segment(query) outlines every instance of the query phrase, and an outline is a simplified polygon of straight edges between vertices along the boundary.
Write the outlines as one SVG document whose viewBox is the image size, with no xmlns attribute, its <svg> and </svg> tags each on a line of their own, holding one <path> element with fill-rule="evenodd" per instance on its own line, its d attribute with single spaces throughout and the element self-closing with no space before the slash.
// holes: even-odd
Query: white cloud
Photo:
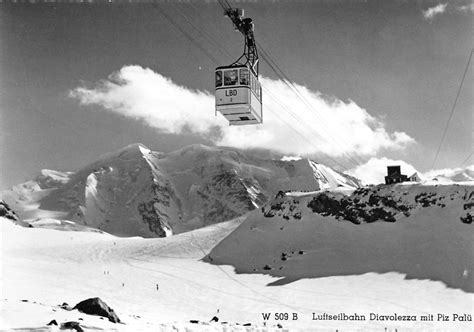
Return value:
<svg viewBox="0 0 474 332">
<path fill-rule="evenodd" d="M 345 173 L 354 176 L 362 181 L 362 183 L 366 185 L 371 184 L 378 184 L 386 182 L 384 178 L 387 174 L 387 166 L 401 166 L 401 173 L 410 176 L 416 172 L 421 180 L 431 180 L 435 178 L 445 178 L 454 181 L 474 181 L 474 165 L 471 165 L 464 168 L 449 168 L 433 170 L 421 173 L 412 165 L 402 160 L 395 160 L 383 157 L 381 158 L 372 157 L 367 162 L 352 169 L 345 171 Z"/>
<path fill-rule="evenodd" d="M 348 174 L 354 176 L 362 181 L 363 184 L 378 184 L 386 182 L 384 177 L 387 175 L 387 166 L 401 166 L 401 173 L 410 176 L 416 172 L 423 177 L 413 166 L 409 164 L 402 160 L 395 160 L 383 157 L 384 158 L 374 158 L 369 159 L 366 163 L 345 172 Z"/>
<path fill-rule="evenodd" d="M 465 168 L 447 168 L 443 169 L 431 170 L 425 173 L 424 174 L 427 179 L 432 179 L 436 177 L 442 177 L 451 179 L 455 181 L 470 181 L 474 180 L 474 165 L 470 165 Z"/>
<path fill-rule="evenodd" d="M 469 4 L 461 6 L 456 7 L 457 10 L 464 12 L 474 12 L 474 2 L 470 3 L 472 4 Z"/>
<path fill-rule="evenodd" d="M 434 19 L 434 17 L 445 12 L 447 7 L 447 3 L 443 4 L 439 4 L 433 7 L 428 8 L 427 10 L 422 10 L 422 13 L 424 18 L 430 20 Z"/>
<path fill-rule="evenodd" d="M 314 92 L 302 86 L 296 85 L 310 107 L 302 101 L 281 81 L 261 78 L 264 89 L 264 124 L 256 126 L 229 126 L 224 117 L 219 114 L 215 117 L 214 96 L 207 92 L 192 90 L 178 85 L 152 70 L 138 66 L 127 66 L 91 87 L 79 87 L 70 92 L 71 97 L 78 98 L 83 105 L 100 105 L 106 110 L 144 121 L 164 132 L 178 134 L 186 130 L 208 137 L 213 137 L 214 144 L 245 148 L 267 148 L 286 154 L 307 155 L 321 152 L 338 157 L 354 153 L 365 156 L 372 156 L 382 149 L 402 149 L 415 140 L 403 132 L 387 132 L 382 121 L 371 115 L 352 101 L 344 102 L 337 99 L 329 100 L 318 92 Z M 210 135 L 216 127 L 220 129 L 220 137 Z M 278 102 L 273 97 L 278 95 Z"/>
<path fill-rule="evenodd" d="M 152 71 L 138 66 L 125 66 L 119 71 L 114 73 L 91 88 L 79 87 L 70 92 L 70 96 L 78 98 L 83 105 L 101 105 L 106 110 L 144 121 L 150 125 L 168 133 L 181 133 L 186 123 L 191 131 L 200 133 L 209 131 L 212 126 L 225 124 L 224 120 L 220 123 L 209 110 L 213 108 L 212 96 L 205 92 L 191 90 L 175 84 L 169 79 Z"/>
</svg>

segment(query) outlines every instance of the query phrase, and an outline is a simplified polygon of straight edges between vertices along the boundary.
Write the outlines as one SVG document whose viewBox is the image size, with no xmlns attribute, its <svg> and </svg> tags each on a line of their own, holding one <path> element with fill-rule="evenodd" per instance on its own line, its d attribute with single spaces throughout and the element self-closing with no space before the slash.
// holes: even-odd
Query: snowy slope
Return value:
<svg viewBox="0 0 474 332">
<path fill-rule="evenodd" d="M 36 179 L 14 187 L 1 195 L 18 213 L 21 218 L 31 224 L 41 224 L 41 219 L 56 220 L 68 220 L 80 225 L 121 236 L 164 237 L 232 219 L 259 207 L 280 190 L 312 191 L 327 188 L 345 187 L 354 189 L 359 186 L 357 180 L 337 172 L 328 167 L 307 159 L 285 161 L 256 158 L 236 149 L 194 145 L 169 153 L 154 152 L 140 144 L 133 144 L 118 151 L 104 155 L 98 160 L 75 173 L 63 173 L 44 169 Z"/>
<path fill-rule="evenodd" d="M 404 280 L 402 275 L 395 273 L 332 277 L 300 280 L 280 286 L 268 287 L 276 278 L 259 274 L 236 274 L 231 266 L 215 266 L 201 261 L 202 257 L 241 224 L 242 220 L 235 220 L 166 238 L 149 239 L 137 238 L 120 238 L 105 234 L 85 232 L 62 232 L 54 230 L 19 227 L 0 218 L 1 278 L 0 329 L 20 329 L 42 331 L 58 331 L 45 326 L 53 318 L 59 323 L 77 320 L 86 331 L 108 330 L 112 331 L 283 331 L 289 328 L 311 331 L 357 330 L 362 331 L 382 331 L 386 328 L 390 331 L 432 331 L 436 329 L 446 331 L 470 331 L 471 322 L 447 321 L 378 321 L 312 321 L 313 314 L 332 314 L 347 313 L 391 315 L 422 315 L 443 313 L 451 317 L 456 313 L 472 314 L 473 296 L 462 291 L 446 288 L 442 283 L 425 280 Z M 115 324 L 97 317 L 58 308 L 64 302 L 73 305 L 87 298 L 98 296 L 113 308 L 124 324 Z M 299 320 L 276 321 L 273 313 L 297 313 Z M 264 325 L 262 313 L 272 313 L 271 319 Z M 288 262 L 294 264 L 305 255 L 289 257 Z M 261 229 L 257 231 L 263 241 L 268 238 Z M 208 323 L 213 316 L 218 316 L 220 322 Z M 278 224 L 273 220 L 267 219 L 267 226 Z M 285 329 L 277 329 L 276 324 L 282 324 Z M 255 247 L 251 246 L 249 251 L 255 253 Z M 342 235 L 340 242 L 349 236 Z M 244 328 L 245 323 L 253 324 Z M 200 322 L 194 325 L 191 320 Z"/>
<path fill-rule="evenodd" d="M 160 177 L 158 172 L 153 173 L 143 155 L 144 149 L 136 143 L 117 152 L 105 155 L 97 161 L 75 173 L 68 173 L 66 177 L 50 171 L 44 172 L 34 181 L 30 181 L 25 189 L 24 185 L 14 187 L 11 191 L 3 193 L 6 201 L 11 202 L 12 206 L 22 218 L 33 221 L 44 218 L 69 220 L 85 226 L 94 228 L 118 235 L 165 236 L 171 230 L 167 220 L 171 216 L 169 204 L 166 178 Z"/>
<path fill-rule="evenodd" d="M 430 179 L 449 180 L 457 182 L 466 181 L 474 181 L 474 164 L 465 168 L 461 168 L 441 170 L 432 171 L 425 174 L 425 178 Z"/>
<path fill-rule="evenodd" d="M 305 278 L 360 274 L 371 272 L 385 273 L 393 271 L 403 273 L 409 278 L 438 280 L 451 287 L 463 289 L 470 292 L 474 292 L 474 250 L 473 246 L 474 234 L 472 220 L 474 204 L 474 185 L 437 185 L 406 184 L 391 186 L 383 185 L 358 189 L 348 196 L 342 193 L 326 192 L 304 195 L 286 195 L 282 193 L 259 210 L 252 213 L 244 223 L 212 250 L 206 261 L 215 264 L 233 265 L 239 273 L 262 273 L 282 278 L 272 284 L 283 284 Z"/>
<path fill-rule="evenodd" d="M 338 172 L 325 165 L 315 163 L 314 161 L 308 160 L 309 163 L 313 171 L 314 176 L 316 180 L 319 184 L 319 189 L 331 189 L 336 187 L 357 188 L 359 185 L 359 181 L 356 179 L 347 175 Z"/>
</svg>

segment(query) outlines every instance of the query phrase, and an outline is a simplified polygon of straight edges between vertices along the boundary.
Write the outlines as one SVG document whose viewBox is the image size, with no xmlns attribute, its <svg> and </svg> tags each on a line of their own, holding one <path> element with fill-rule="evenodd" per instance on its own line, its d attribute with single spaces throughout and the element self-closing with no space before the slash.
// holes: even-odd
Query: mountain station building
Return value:
<svg viewBox="0 0 474 332">
<path fill-rule="evenodd" d="M 400 183 L 403 182 L 408 181 L 408 176 L 403 174 L 401 174 L 401 166 L 387 166 L 387 176 L 385 176 L 385 183 L 388 184 Z"/>
</svg>

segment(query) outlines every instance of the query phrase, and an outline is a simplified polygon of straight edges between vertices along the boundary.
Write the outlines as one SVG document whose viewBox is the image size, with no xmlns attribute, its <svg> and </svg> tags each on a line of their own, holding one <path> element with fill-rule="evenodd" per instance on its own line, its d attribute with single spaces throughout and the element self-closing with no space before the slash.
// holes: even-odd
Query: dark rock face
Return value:
<svg viewBox="0 0 474 332">
<path fill-rule="evenodd" d="M 16 221 L 19 219 L 17 215 L 15 213 L 8 205 L 5 201 L 1 200 L 0 201 L 0 217 L 4 217 L 8 219 Z"/>
<path fill-rule="evenodd" d="M 236 217 L 245 212 L 251 211 L 256 208 L 250 195 L 247 188 L 252 186 L 261 189 L 260 184 L 255 180 L 251 178 L 246 178 L 239 174 L 234 169 L 224 169 L 224 164 L 220 172 L 212 176 L 209 180 L 200 186 L 196 193 L 199 201 L 202 208 L 203 220 L 215 222 L 222 222 Z M 256 203 L 260 204 L 266 201 L 267 197 L 260 193 L 256 198 Z"/>
<path fill-rule="evenodd" d="M 415 201 L 420 204 L 424 207 L 427 207 L 436 204 L 437 199 L 436 194 L 437 193 L 420 193 L 419 195 L 415 196 Z"/>
<path fill-rule="evenodd" d="M 298 200 L 291 199 L 287 197 L 283 191 L 279 191 L 276 195 L 274 200 L 265 206 L 261 208 L 261 210 L 265 217 L 270 218 L 276 216 L 280 216 L 287 220 L 300 220 L 302 217 L 302 212 L 300 208 Z"/>
<path fill-rule="evenodd" d="M 473 216 L 469 213 L 468 212 L 465 216 L 461 216 L 460 218 L 462 222 L 468 224 L 472 224 L 473 220 Z"/>
<path fill-rule="evenodd" d="M 137 207 L 138 211 L 142 218 L 143 222 L 147 223 L 150 231 L 156 234 L 160 237 L 166 237 L 166 231 L 172 231 L 169 222 L 170 216 L 163 210 L 170 207 L 171 201 L 174 194 L 171 186 L 162 179 L 160 179 L 163 184 L 155 180 L 151 187 L 152 193 L 152 200 L 139 203 Z"/>
<path fill-rule="evenodd" d="M 343 203 L 342 205 L 341 201 L 329 194 L 323 193 L 314 198 L 308 203 L 308 207 L 315 213 L 318 213 L 324 216 L 333 215 L 337 215 L 342 209 Z M 343 199 L 344 203 L 347 201 Z M 346 205 L 348 204 L 343 204 Z"/>
<path fill-rule="evenodd" d="M 82 332 L 84 331 L 78 322 L 72 321 L 67 321 L 69 322 L 61 323 L 60 328 L 60 330 L 74 330 L 78 332 Z"/>
<path fill-rule="evenodd" d="M 164 221 L 163 217 L 167 217 L 167 215 L 163 213 L 160 214 L 155 207 L 155 203 L 153 200 L 151 201 L 139 203 L 138 208 L 137 206 L 138 211 L 141 216 L 143 221 L 148 225 L 150 231 L 156 234 L 160 237 L 165 237 L 166 233 L 165 229 L 169 229 L 169 227 L 165 221 Z"/>
<path fill-rule="evenodd" d="M 363 222 L 373 222 L 380 220 L 391 222 L 395 221 L 394 215 L 401 211 L 405 211 L 408 209 L 403 205 L 399 205 L 394 201 L 387 197 L 381 197 L 374 194 L 369 197 L 368 203 L 361 203 L 357 198 L 345 197 L 341 198 L 331 194 L 323 193 L 315 197 L 308 203 L 308 207 L 315 213 L 318 213 L 324 216 L 329 216 L 329 215 L 349 221 L 355 224 L 359 224 Z"/>
<path fill-rule="evenodd" d="M 96 315 L 108 318 L 110 322 L 116 323 L 120 323 L 120 320 L 117 315 L 112 308 L 111 308 L 103 301 L 97 297 L 95 298 L 90 298 L 79 303 L 73 308 L 78 310 L 81 312 L 92 315 Z"/>
<path fill-rule="evenodd" d="M 74 309 L 67 303 L 65 302 L 63 303 L 59 306 L 59 307 L 65 310 L 70 311 Z"/>
<path fill-rule="evenodd" d="M 434 206 L 443 208 L 456 198 L 466 202 L 462 206 L 464 213 L 460 218 L 463 223 L 471 224 L 473 219 L 474 197 L 474 191 L 460 190 L 454 191 L 449 194 L 440 194 L 429 190 L 421 192 L 408 198 L 408 192 L 403 190 L 395 191 L 389 186 L 379 186 L 360 188 L 354 191 L 349 197 L 339 193 L 329 192 L 322 192 L 313 197 L 306 206 L 314 213 L 324 216 L 330 216 L 349 221 L 355 224 L 370 223 L 378 221 L 393 222 L 400 218 L 408 217 L 416 210 Z M 273 200 L 261 208 L 263 215 L 268 218 L 279 216 L 287 220 L 298 220 L 302 218 L 300 202 L 290 196 L 286 196 L 284 192 L 279 192 Z"/>
</svg>

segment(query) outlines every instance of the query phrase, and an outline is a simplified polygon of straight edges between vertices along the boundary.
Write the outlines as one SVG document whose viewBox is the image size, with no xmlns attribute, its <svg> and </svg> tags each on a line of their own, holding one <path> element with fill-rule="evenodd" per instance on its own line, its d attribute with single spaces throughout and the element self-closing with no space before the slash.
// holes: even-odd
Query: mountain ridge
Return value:
<svg viewBox="0 0 474 332">
<path fill-rule="evenodd" d="M 237 273 L 250 273 L 267 274 L 279 279 L 268 285 L 280 285 L 306 278 L 361 274 L 372 272 L 385 273 L 395 271 L 405 274 L 407 279 L 428 279 L 441 281 L 450 287 L 458 288 L 468 292 L 474 293 L 474 264 L 472 258 L 472 217 L 474 213 L 474 183 L 447 185 L 412 183 L 408 184 L 384 185 L 359 188 L 348 195 L 336 191 L 311 193 L 280 193 L 258 210 L 251 212 L 244 222 L 216 246 L 211 251 L 203 260 L 211 264 L 233 266 Z"/>
<path fill-rule="evenodd" d="M 353 190 L 361 185 L 356 179 L 308 159 L 286 161 L 256 157 L 238 149 L 195 144 L 167 153 L 152 151 L 143 144 L 135 143 L 113 152 L 105 154 L 76 172 L 61 172 L 43 169 L 36 178 L 1 193 L 4 198 L 24 220 L 38 221 L 43 218 L 69 220 L 81 225 L 122 236 L 164 237 L 235 218 L 259 207 L 280 190 L 294 190 L 311 191 L 341 187 Z"/>
</svg>

